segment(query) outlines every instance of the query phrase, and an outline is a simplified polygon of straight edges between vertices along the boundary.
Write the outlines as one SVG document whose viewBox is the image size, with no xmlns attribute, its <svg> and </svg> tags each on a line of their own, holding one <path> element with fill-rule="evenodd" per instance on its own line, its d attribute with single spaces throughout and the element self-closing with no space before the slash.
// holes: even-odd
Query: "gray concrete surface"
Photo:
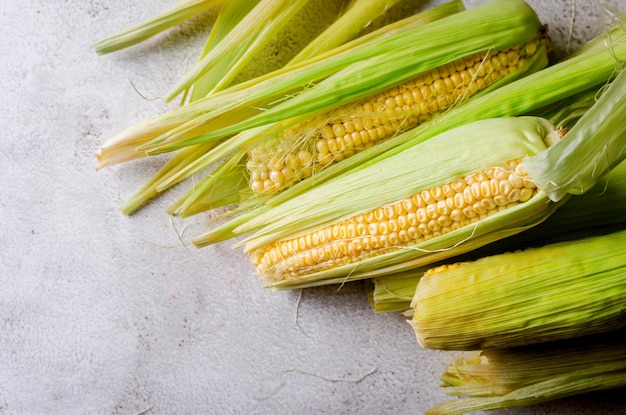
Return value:
<svg viewBox="0 0 626 415">
<path fill-rule="evenodd" d="M 204 216 L 183 221 L 166 215 L 163 210 L 185 189 L 177 189 L 130 218 L 118 213 L 117 206 L 161 165 L 159 160 L 136 162 L 95 172 L 95 150 L 113 133 L 167 108 L 160 100 L 146 100 L 133 90 L 129 78 L 145 97 L 161 97 L 197 56 L 207 33 L 201 18 L 132 49 L 99 58 L 89 46 L 103 36 L 159 12 L 174 1 L 125 0 L 87 1 L 5 0 L 0 6 L 0 169 L 0 212 L 2 217 L 0 247 L 0 414 L 418 414 L 447 398 L 438 389 L 438 380 L 450 355 L 420 349 L 409 325 L 399 315 L 379 315 L 372 313 L 361 284 L 277 293 L 265 291 L 246 258 L 227 243 L 200 250 L 181 244 L 179 238 L 200 233 L 204 226 Z M 530 2 L 550 29 L 558 51 L 564 53 L 599 33 L 608 17 L 600 5 L 606 4 L 626 9 L 625 1 L 535 0 Z M 624 407 L 623 391 L 594 394 L 552 402 L 531 408 L 494 412 L 513 415 L 618 414 Z M 468 7 L 483 2 L 467 1 Z"/>
</svg>

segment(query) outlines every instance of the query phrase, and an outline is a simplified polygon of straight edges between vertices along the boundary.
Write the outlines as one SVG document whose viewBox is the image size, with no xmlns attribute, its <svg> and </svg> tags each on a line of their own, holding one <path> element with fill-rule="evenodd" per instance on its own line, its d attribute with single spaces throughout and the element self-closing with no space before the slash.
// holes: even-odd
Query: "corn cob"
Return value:
<svg viewBox="0 0 626 415">
<path fill-rule="evenodd" d="M 496 255 L 465 263 L 452 269 L 441 268 L 421 278 L 412 302 L 413 316 L 410 322 L 414 328 L 419 344 L 426 348 L 457 350 L 471 350 L 518 346 L 597 333 L 625 327 L 623 301 L 626 290 L 626 257 L 623 253 L 626 240 L 626 230 L 619 230 L 608 234 L 551 244 L 540 247 Z"/>
<path fill-rule="evenodd" d="M 329 183 L 308 193 L 301 199 L 293 199 L 298 205 L 318 198 L 316 207 L 309 207 L 301 223 L 290 216 L 274 222 L 268 229 L 270 243 L 262 235 L 247 241 L 246 248 L 258 270 L 273 287 L 317 281 L 322 275 L 352 275 L 356 271 L 375 270 L 382 262 L 388 267 L 394 264 L 404 266 L 413 260 L 419 262 L 433 257 L 454 255 L 452 246 L 458 244 L 457 250 L 469 249 L 486 235 L 492 223 L 508 221 L 507 225 L 519 232 L 522 227 L 548 215 L 553 207 L 527 176 L 522 161 L 523 157 L 542 151 L 559 138 L 559 134 L 545 119 L 528 117 L 483 120 L 449 131 L 382 162 L 374 171 L 362 170 L 354 182 Z M 333 208 L 323 201 L 344 199 L 352 202 L 335 204 L 337 219 L 315 229 L 310 224 L 316 222 L 316 210 L 324 217 Z M 374 195 L 375 189 L 370 187 L 374 173 L 381 181 L 383 172 L 387 175 L 382 189 Z M 473 143 L 479 136 L 485 151 L 477 151 Z M 286 230 L 300 227 L 304 230 L 290 237 Z M 531 214 L 512 213 L 512 219 L 507 219 L 507 212 L 523 212 L 528 210 Z M 288 202 L 280 207 L 291 211 L 295 208 Z M 273 235 L 275 231 L 288 234 L 283 239 Z M 441 154 L 441 148 L 451 148 L 445 156 Z M 384 203 L 374 203 L 381 196 Z"/>
<path fill-rule="evenodd" d="M 489 350 L 458 355 L 441 376 L 443 390 L 447 395 L 467 397 L 449 401 L 429 409 L 426 414 L 460 415 L 476 411 L 493 410 L 532 405 L 563 397 L 626 386 L 626 347 L 624 330 L 566 340 L 544 343 L 532 346 Z"/>
<path fill-rule="evenodd" d="M 517 158 L 505 163 L 420 192 L 396 202 L 348 218 L 305 235 L 275 243 L 271 248 L 259 252 L 260 258 L 257 263 L 257 271 L 262 275 L 275 268 L 286 274 L 297 273 L 305 269 L 309 272 L 343 265 L 386 253 L 406 245 L 418 244 L 475 223 L 488 216 L 525 202 L 535 196 L 538 190 L 528 176 L 521 159 Z"/>
<path fill-rule="evenodd" d="M 549 43 L 546 32 L 539 37 L 516 47 L 504 50 L 474 53 L 433 69 L 415 78 L 355 103 L 347 104 L 290 128 L 275 139 L 267 140 L 249 151 L 248 168 L 251 188 L 254 193 L 275 193 L 327 167 L 391 137 L 408 130 L 474 95 L 501 80 L 513 74 L 537 53 L 546 53 L 544 43 Z"/>
</svg>

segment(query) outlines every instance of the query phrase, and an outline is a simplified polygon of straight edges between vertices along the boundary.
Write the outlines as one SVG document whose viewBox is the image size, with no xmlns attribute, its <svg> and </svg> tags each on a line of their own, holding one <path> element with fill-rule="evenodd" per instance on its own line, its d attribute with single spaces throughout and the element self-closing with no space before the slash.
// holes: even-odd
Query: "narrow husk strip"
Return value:
<svg viewBox="0 0 626 415">
<path fill-rule="evenodd" d="M 220 4 L 224 0 L 182 0 L 167 10 L 145 21 L 122 30 L 96 42 L 92 46 L 98 54 L 105 54 L 114 52 L 135 45 L 144 41 L 205 11 Z"/>
</svg>

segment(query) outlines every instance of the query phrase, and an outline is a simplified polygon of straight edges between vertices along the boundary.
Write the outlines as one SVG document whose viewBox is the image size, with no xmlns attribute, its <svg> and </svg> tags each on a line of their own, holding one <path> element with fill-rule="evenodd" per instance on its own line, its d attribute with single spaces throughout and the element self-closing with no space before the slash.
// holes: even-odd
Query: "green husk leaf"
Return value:
<svg viewBox="0 0 626 415">
<path fill-rule="evenodd" d="M 528 171 L 539 187 L 543 189 L 553 201 L 558 201 L 568 193 L 580 194 L 584 193 L 609 171 L 626 158 L 626 124 L 623 119 L 626 112 L 626 72 L 622 70 L 601 95 L 596 103 L 588 110 L 559 143 L 544 153 L 529 158 L 526 164 Z M 552 166 L 560 166 L 556 170 Z"/>
<path fill-rule="evenodd" d="M 229 61 L 238 68 L 243 64 L 270 39 L 278 31 L 305 5 L 308 0 L 261 0 L 250 13 L 246 14 L 237 26 L 226 35 L 219 44 L 212 48 L 164 97 L 164 101 L 169 102 L 189 87 L 223 58 L 230 56 Z"/>
<path fill-rule="evenodd" d="M 210 51 L 215 49 L 224 39 L 257 4 L 261 0 L 227 0 L 220 8 L 219 13 L 201 54 L 200 59 L 204 58 Z M 191 103 L 205 96 L 212 91 L 228 71 L 232 64 L 233 57 L 227 56 L 222 56 L 212 69 L 204 74 L 195 81 L 188 89 L 192 89 L 190 99 Z"/>
<path fill-rule="evenodd" d="M 503 396 L 479 398 L 469 398 L 450 401 L 429 409 L 424 415 L 462 415 L 470 412 L 529 406 L 556 399 L 580 394 L 626 386 L 626 370 L 608 371 L 600 369 L 601 373 L 574 373 L 557 377 L 522 388 Z"/>
<path fill-rule="evenodd" d="M 372 278 L 370 282 L 371 290 L 368 294 L 368 298 L 371 306 L 374 311 L 379 313 L 386 312 L 404 312 L 410 309 L 410 304 L 415 292 L 417 284 L 421 275 L 418 269 L 413 269 L 404 272 Z"/>
<path fill-rule="evenodd" d="M 238 236 L 233 230 L 237 228 L 256 216 L 257 211 L 251 209 L 250 211 L 241 213 L 239 212 L 231 212 L 231 214 L 235 216 L 229 220 L 218 225 L 201 234 L 192 239 L 192 243 L 199 248 L 219 243 Z"/>
<path fill-rule="evenodd" d="M 144 41 L 205 11 L 220 4 L 223 0 L 182 0 L 177 3 L 171 8 L 155 16 L 144 22 L 132 26 L 98 41 L 93 44 L 92 46 L 98 54 L 105 54 L 117 51 L 135 45 Z"/>
<path fill-rule="evenodd" d="M 542 151 L 546 148 L 543 140 L 554 133 L 550 124 L 543 119 L 534 117 L 483 120 L 454 129 L 363 169 L 328 182 L 280 205 L 247 222 L 242 228 L 249 226 L 259 230 L 242 241 L 248 253 L 284 237 L 295 237 L 311 230 L 404 198 L 424 190 L 511 159 Z M 413 246 L 406 247 L 350 264 L 295 277 L 265 274 L 268 284 L 275 289 L 301 287 L 349 281 L 421 266 L 472 250 L 491 242 L 519 232 L 542 221 L 553 212 L 557 205 L 550 203 L 546 196 L 540 192 L 528 201 L 483 219 L 475 223 Z M 477 141 L 484 151 L 476 150 Z"/>
<path fill-rule="evenodd" d="M 301 62 L 337 47 L 355 38 L 370 22 L 383 14 L 401 0 L 356 0 L 343 15 L 328 28 L 302 49 L 290 62 L 290 64 Z"/>
<path fill-rule="evenodd" d="M 155 197 L 162 191 L 178 183 L 181 180 L 176 180 L 177 173 L 202 155 L 207 153 L 216 143 L 209 142 L 195 146 L 191 146 L 181 150 L 162 166 L 156 174 L 147 181 L 130 196 L 126 199 L 120 207 L 120 211 L 125 214 L 130 215 L 134 213 L 149 200 Z M 167 184 L 165 187 L 163 183 Z"/>
<path fill-rule="evenodd" d="M 247 190 L 247 182 L 242 170 L 245 168 L 240 161 L 244 158 L 245 152 L 239 152 L 239 154 L 231 158 L 217 168 L 198 183 L 182 198 L 169 208 L 169 213 L 179 215 L 184 217 L 189 216 L 205 209 L 213 209 L 233 203 L 239 200 L 239 192 Z"/>
</svg>

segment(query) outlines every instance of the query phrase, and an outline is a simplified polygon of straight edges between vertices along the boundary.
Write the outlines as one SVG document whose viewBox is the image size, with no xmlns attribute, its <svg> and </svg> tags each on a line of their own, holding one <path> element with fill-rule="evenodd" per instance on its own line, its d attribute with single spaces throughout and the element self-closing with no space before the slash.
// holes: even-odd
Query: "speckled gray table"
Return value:
<svg viewBox="0 0 626 415">
<path fill-rule="evenodd" d="M 89 45 L 103 36 L 159 12 L 174 1 L 122 0 L 96 1 L 4 0 L 0 6 L 0 172 L 0 212 L 2 217 L 0 249 L 0 414 L 417 414 L 447 398 L 438 390 L 438 379 L 450 355 L 419 349 L 410 326 L 400 316 L 373 314 L 360 284 L 272 294 L 264 289 L 245 257 L 226 243 L 201 250 L 180 245 L 179 235 L 197 234 L 205 224 L 201 216 L 184 221 L 168 217 L 163 211 L 181 192 L 165 196 L 130 218 L 116 211 L 119 204 L 161 164 L 156 160 L 117 166 L 96 173 L 94 153 L 99 144 L 114 133 L 165 108 L 160 100 L 145 100 L 134 91 L 129 78 L 145 97 L 160 97 L 196 57 L 208 32 L 201 18 L 135 48 L 98 58 Z M 606 17 L 597 1 L 530 1 L 549 28 L 558 49 L 573 48 L 601 31 Z M 562 400 L 531 408 L 497 412 L 501 414 L 617 414 L 624 405 L 623 392 L 610 392 Z M 604 2 L 626 10 L 625 1 Z"/>
</svg>

